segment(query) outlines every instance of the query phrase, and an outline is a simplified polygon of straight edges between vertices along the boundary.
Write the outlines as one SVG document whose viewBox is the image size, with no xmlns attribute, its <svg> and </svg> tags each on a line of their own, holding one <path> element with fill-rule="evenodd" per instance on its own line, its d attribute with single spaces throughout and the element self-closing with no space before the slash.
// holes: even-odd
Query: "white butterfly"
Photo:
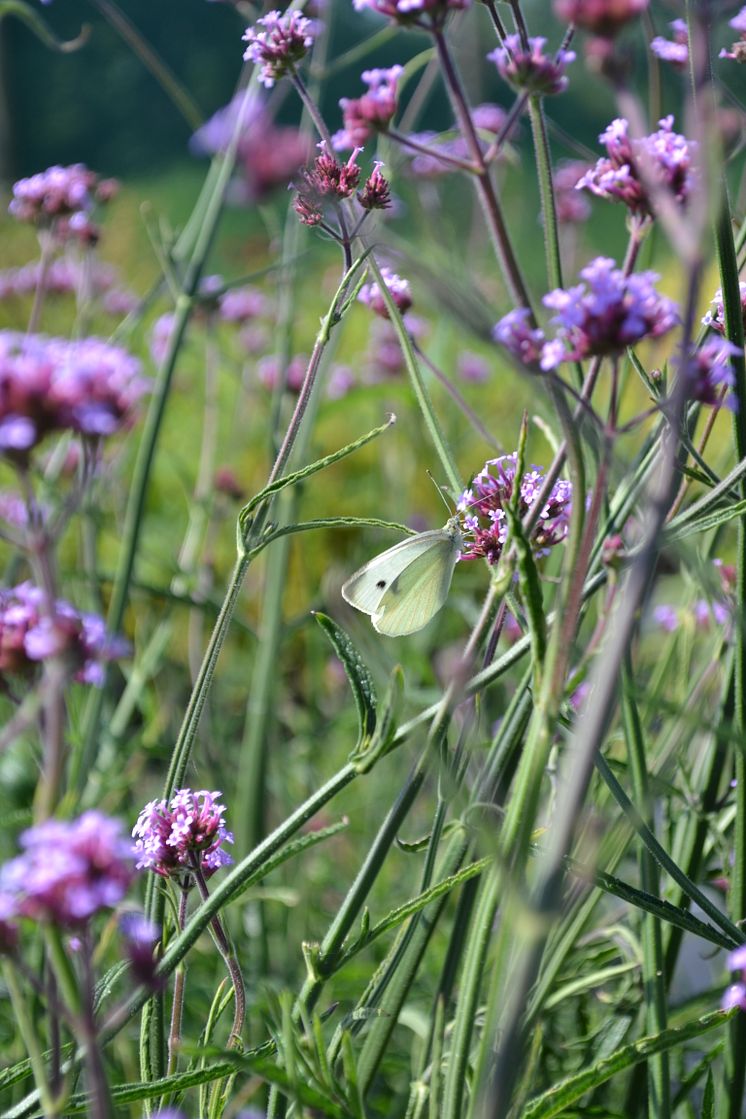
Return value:
<svg viewBox="0 0 746 1119">
<path fill-rule="evenodd" d="M 374 558 L 349 578 L 342 587 L 342 595 L 353 607 L 369 615 L 376 631 L 389 636 L 399 636 L 412 633 L 424 627 L 444 605 L 449 589 L 455 565 L 463 548 L 463 537 L 458 516 L 453 516 L 442 529 L 424 532 L 400 542 Z"/>
</svg>

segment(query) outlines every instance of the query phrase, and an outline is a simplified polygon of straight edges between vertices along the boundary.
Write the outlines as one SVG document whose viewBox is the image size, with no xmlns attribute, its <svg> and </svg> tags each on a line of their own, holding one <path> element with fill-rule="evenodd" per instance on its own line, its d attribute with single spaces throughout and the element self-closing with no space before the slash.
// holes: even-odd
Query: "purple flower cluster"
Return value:
<svg viewBox="0 0 746 1119">
<path fill-rule="evenodd" d="M 746 7 L 743 7 L 733 19 L 729 21 L 729 26 L 735 30 L 740 36 L 739 40 L 733 44 L 730 50 L 724 49 L 721 50 L 719 57 L 741 63 L 746 62 Z"/>
<path fill-rule="evenodd" d="M 20 221 L 30 222 L 40 225 L 48 225 L 54 221 L 76 217 L 72 232 L 81 225 L 82 217 L 92 209 L 95 201 L 104 202 L 111 198 L 118 188 L 114 180 L 100 180 L 97 174 L 81 163 L 65 167 L 55 165 L 42 172 L 16 182 L 13 187 L 13 197 L 9 206 L 9 212 Z"/>
<path fill-rule="evenodd" d="M 384 265 L 381 270 L 385 285 L 402 315 L 412 306 L 412 296 L 409 282 L 399 276 Z M 358 300 L 368 306 L 376 314 L 383 318 L 389 318 L 389 313 L 379 285 L 375 280 L 362 286 L 358 295 Z"/>
<path fill-rule="evenodd" d="M 462 560 L 484 557 L 493 566 L 498 563 L 510 531 L 506 511 L 515 489 L 517 455 L 514 453 L 488 461 L 460 497 L 456 507 L 463 515 L 465 547 L 461 554 Z M 572 487 L 570 481 L 559 479 L 555 484 L 531 534 L 531 541 L 538 554 L 545 554 L 548 549 L 564 540 L 567 535 L 572 502 Z M 533 466 L 521 478 L 518 511 L 522 519 L 535 503 L 543 485 L 544 475 L 540 468 Z"/>
<path fill-rule="evenodd" d="M 587 198 L 577 191 L 576 186 L 577 182 L 588 170 L 587 165 L 579 161 L 564 161 L 557 166 L 553 174 L 557 219 L 560 224 L 582 224 L 590 217 L 590 206 Z"/>
<path fill-rule="evenodd" d="M 675 67 L 682 70 L 687 67 L 689 59 L 689 47 L 688 28 L 685 20 L 677 19 L 672 21 L 670 25 L 673 35 L 672 41 L 659 36 L 655 37 L 650 44 L 651 51 L 660 59 L 670 63 Z"/>
<path fill-rule="evenodd" d="M 494 62 L 502 78 L 515 87 L 535 95 L 552 95 L 562 93 L 570 82 L 565 73 L 566 67 L 576 59 L 575 52 L 561 49 L 553 56 L 543 53 L 547 39 L 542 37 L 528 38 L 528 48 L 524 48 L 518 33 L 506 37 L 502 46 L 489 53 L 486 58 Z"/>
<path fill-rule="evenodd" d="M 150 382 L 141 375 L 140 362 L 122 348 L 94 337 L 71 340 L 0 330 L 0 451 L 24 457 L 51 430 L 69 430 L 91 437 L 109 436 L 132 421 L 138 400 L 150 389 Z"/>
<path fill-rule="evenodd" d="M 138 869 L 147 868 L 164 877 L 180 876 L 193 867 L 195 859 L 204 875 L 212 874 L 222 866 L 231 863 L 232 859 L 223 848 L 224 843 L 233 843 L 233 835 L 226 829 L 223 819 L 225 806 L 217 803 L 222 794 L 216 791 L 182 789 L 175 792 L 169 802 L 164 799 L 151 801 L 143 809 L 133 830 Z"/>
<path fill-rule="evenodd" d="M 68 929 L 82 927 L 100 910 L 114 907 L 124 898 L 133 876 L 133 860 L 132 843 L 123 835 L 121 823 L 92 809 L 72 821 L 49 820 L 24 832 L 20 840 L 23 853 L 3 866 L 0 872 L 0 893 L 13 916 L 53 923 Z"/>
<path fill-rule="evenodd" d="M 403 67 L 396 65 L 386 69 L 375 69 L 363 71 L 361 78 L 368 86 L 368 92 L 359 98 L 354 99 L 342 98 L 339 103 L 343 113 L 343 129 L 337 132 L 332 139 L 333 148 L 340 151 L 363 147 L 372 136 L 381 131 L 385 131 L 396 112 L 398 102 L 397 83 L 403 72 Z"/>
<path fill-rule="evenodd" d="M 725 314 L 722 290 L 718 288 L 711 301 L 711 308 L 703 318 L 702 323 L 721 335 L 725 334 Z M 746 282 L 740 280 L 739 287 L 743 322 L 746 328 Z"/>
<path fill-rule="evenodd" d="M 730 1010 L 736 1007 L 746 1011 L 746 945 L 742 945 L 730 953 L 727 958 L 727 966 L 729 971 L 741 971 L 741 977 L 739 981 L 729 986 L 724 993 L 721 1003 L 722 1010 Z"/>
<path fill-rule="evenodd" d="M 127 314 L 137 305 L 137 295 L 120 286 L 119 273 L 114 267 L 95 260 L 90 260 L 83 264 L 74 258 L 60 257 L 53 260 L 46 268 L 42 277 L 42 266 L 38 260 L 23 266 L 0 271 L 0 300 L 26 297 L 33 294 L 43 279 L 45 295 L 90 295 L 101 300 L 101 309 L 112 314 Z"/>
<path fill-rule="evenodd" d="M 318 146 L 321 153 L 310 167 L 304 168 L 295 183 L 296 193 L 293 205 L 302 223 L 309 226 L 317 225 L 323 220 L 326 203 L 335 204 L 353 194 L 360 180 L 361 170 L 356 161 L 361 149 L 355 148 L 346 163 L 340 163 L 327 151 L 326 144 L 322 141 Z"/>
<path fill-rule="evenodd" d="M 673 117 L 669 116 L 659 121 L 659 130 L 638 140 L 629 140 L 629 123 L 624 119 L 615 119 L 598 138 L 607 149 L 607 157 L 599 160 L 577 183 L 577 190 L 586 189 L 601 198 L 624 203 L 633 215 L 642 218 L 653 216 L 653 207 L 646 181 L 669 192 L 679 204 L 685 205 L 695 183 L 694 157 L 697 145 L 684 136 L 673 131 Z"/>
<path fill-rule="evenodd" d="M 120 931 L 122 935 L 124 951 L 129 961 L 132 976 L 138 984 L 155 990 L 163 984 L 156 975 L 157 960 L 155 954 L 155 948 L 161 937 L 161 929 L 140 913 L 130 912 L 123 915 L 119 923 Z"/>
<path fill-rule="evenodd" d="M 276 188 L 286 187 L 296 172 L 310 157 L 312 149 L 310 139 L 297 128 L 289 126 L 276 126 L 258 96 L 247 109 L 238 143 L 236 163 L 238 174 L 231 184 L 229 195 L 231 203 L 244 205 L 251 204 L 264 198 Z M 245 94 L 239 93 L 229 103 L 218 111 L 192 136 L 191 148 L 197 154 L 215 154 L 227 151 L 235 129 Z"/>
<path fill-rule="evenodd" d="M 104 620 L 97 615 L 80 612 L 64 600 L 56 600 L 50 611 L 44 592 L 28 581 L 11 588 L 0 588 L 0 679 L 7 674 L 28 673 L 37 663 L 52 657 L 64 657 L 76 681 L 100 686 L 104 680 L 104 663 L 126 655 L 130 646 L 122 639 L 113 637 L 107 633 Z"/>
<path fill-rule="evenodd" d="M 313 43 L 314 35 L 312 22 L 296 11 L 282 13 L 278 10 L 273 10 L 257 20 L 255 25 L 246 29 L 243 39 L 248 45 L 243 56 L 245 61 L 251 61 L 261 66 L 260 81 L 266 88 L 271 88 L 279 78 L 295 72 L 296 66 L 304 57 Z"/>
<path fill-rule="evenodd" d="M 541 365 L 543 350 L 546 343 L 544 332 L 532 324 L 532 316 L 528 308 L 521 307 L 508 312 L 493 328 L 493 338 L 502 345 L 524 366 L 537 368 Z"/>
<path fill-rule="evenodd" d="M 432 149 L 432 154 L 418 153 L 411 159 L 410 167 L 413 174 L 422 178 L 434 178 L 453 171 L 455 167 L 439 157 L 439 153 L 445 156 L 468 161 L 472 155 L 464 138 L 459 135 L 453 135 L 452 132 L 441 134 L 430 131 L 410 135 L 410 139 L 421 145 Z M 507 118 L 505 111 L 498 105 L 491 103 L 483 103 L 472 109 L 472 120 L 477 131 L 493 137 L 501 132 Z M 487 151 L 488 144 L 480 136 L 480 146 L 483 152 Z"/>
<path fill-rule="evenodd" d="M 268 310 L 268 303 L 265 295 L 256 288 L 249 285 L 230 289 L 224 292 L 219 301 L 219 312 L 220 318 L 227 322 L 234 322 L 243 324 L 266 314 Z"/>
<path fill-rule="evenodd" d="M 602 38 L 611 38 L 619 32 L 623 26 L 646 10 L 650 0 L 554 0 L 554 10 L 558 19 L 575 25 Z"/>
<path fill-rule="evenodd" d="M 356 11 L 369 9 L 402 25 L 425 25 L 423 17 L 430 21 L 430 25 L 441 26 L 450 10 L 464 10 L 470 6 L 471 0 L 353 0 L 353 6 Z"/>
<path fill-rule="evenodd" d="M 736 411 L 738 404 L 737 398 L 733 392 L 728 392 L 723 402 L 722 395 L 724 387 L 732 390 L 735 386 L 735 377 L 730 359 L 740 353 L 739 348 L 719 336 L 711 336 L 692 355 L 687 373 L 690 380 L 689 394 L 692 399 L 707 405 L 717 405 L 724 402 L 731 411 Z"/>
<path fill-rule="evenodd" d="M 659 278 L 657 274 L 648 271 L 626 276 L 610 258 L 598 257 L 581 271 L 580 276 L 584 282 L 567 290 L 557 289 L 545 296 L 542 303 L 556 313 L 551 320 L 556 328 L 556 337 L 542 346 L 541 367 L 546 370 L 553 369 L 562 362 L 582 360 L 587 357 L 616 354 L 645 337 L 657 338 L 671 330 L 680 321 L 675 303 L 658 292 L 654 285 Z"/>
</svg>

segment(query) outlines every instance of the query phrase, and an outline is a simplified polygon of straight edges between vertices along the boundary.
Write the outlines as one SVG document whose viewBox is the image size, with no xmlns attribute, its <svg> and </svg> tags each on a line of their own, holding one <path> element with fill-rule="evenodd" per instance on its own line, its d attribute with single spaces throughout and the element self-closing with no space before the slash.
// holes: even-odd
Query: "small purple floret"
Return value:
<svg viewBox="0 0 746 1119">
<path fill-rule="evenodd" d="M 233 843 L 233 835 L 227 831 L 223 819 L 226 806 L 217 803 L 222 794 L 216 791 L 180 789 L 169 800 L 152 801 L 143 809 L 133 830 L 138 869 L 147 868 L 162 876 L 182 875 L 192 867 L 196 859 L 203 874 L 208 875 L 233 861 L 223 848 L 223 843 Z"/>
</svg>

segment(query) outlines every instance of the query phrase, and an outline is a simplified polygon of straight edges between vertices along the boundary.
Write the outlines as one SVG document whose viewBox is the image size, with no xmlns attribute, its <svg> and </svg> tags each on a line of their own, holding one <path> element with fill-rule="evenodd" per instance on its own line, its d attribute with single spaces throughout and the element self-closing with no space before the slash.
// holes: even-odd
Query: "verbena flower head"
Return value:
<svg viewBox="0 0 746 1119">
<path fill-rule="evenodd" d="M 109 436 L 132 421 L 138 401 L 150 388 L 150 382 L 142 376 L 140 362 L 122 348 L 94 337 L 74 340 L 23 334 L 19 332 L 0 331 L 0 452 L 25 456 L 49 431 L 67 429 L 90 437 Z"/>
<path fill-rule="evenodd" d="M 390 186 L 388 181 L 383 175 L 380 170 L 383 165 L 380 161 L 376 161 L 373 170 L 364 185 L 362 190 L 358 195 L 358 199 L 362 207 L 367 210 L 382 209 L 388 208 L 391 204 Z"/>
<path fill-rule="evenodd" d="M 555 55 L 545 55 L 544 50 L 547 40 L 542 37 L 529 38 L 528 49 L 524 49 L 519 34 L 513 34 L 506 37 L 504 44 L 487 55 L 488 59 L 494 62 L 502 78 L 515 87 L 536 95 L 550 95 L 562 93 L 567 87 L 569 81 L 565 74 L 566 67 L 575 60 L 576 54 L 572 51 L 559 49 Z"/>
<path fill-rule="evenodd" d="M 284 390 L 294 394 L 299 393 L 303 383 L 308 366 L 308 356 L 304 354 L 298 354 L 291 358 L 283 372 L 283 370 L 277 355 L 267 355 L 258 362 L 256 371 L 259 382 L 269 391 L 273 391 L 282 378 Z"/>
<path fill-rule="evenodd" d="M 746 8 L 744 6 L 734 18 L 729 21 L 729 26 L 735 30 L 740 36 L 739 40 L 733 44 L 730 50 L 724 49 L 721 50 L 719 57 L 741 63 L 746 62 Z"/>
<path fill-rule="evenodd" d="M 226 807 L 218 802 L 222 794 L 216 791 L 182 789 L 175 792 L 170 800 L 154 800 L 144 807 L 133 830 L 138 869 L 147 868 L 164 877 L 181 876 L 192 868 L 196 859 L 202 872 L 207 876 L 233 861 L 223 848 L 224 843 L 233 843 L 233 835 L 227 831 L 223 818 Z"/>
<path fill-rule="evenodd" d="M 554 10 L 558 19 L 573 24 L 602 38 L 610 38 L 617 34 L 625 24 L 638 16 L 648 8 L 650 0 L 554 0 Z"/>
<path fill-rule="evenodd" d="M 396 112 L 398 103 L 397 83 L 404 71 L 402 66 L 395 65 L 386 69 L 373 69 L 364 71 L 361 76 L 363 82 L 368 85 L 368 92 L 357 99 L 342 98 L 339 103 L 343 113 L 343 128 L 333 136 L 332 143 L 335 150 L 348 150 L 364 146 L 370 138 L 378 132 L 386 130 Z"/>
<path fill-rule="evenodd" d="M 543 298 L 544 305 L 555 312 L 552 322 L 557 330 L 555 339 L 545 344 L 541 361 L 542 369 L 554 369 L 560 362 L 618 353 L 645 337 L 657 338 L 671 330 L 679 321 L 678 311 L 674 302 L 659 293 L 653 284 L 660 278 L 654 272 L 642 272 L 626 277 L 610 258 L 598 257 L 579 273 L 584 282 L 567 290 L 557 289 Z"/>
<path fill-rule="evenodd" d="M 408 281 L 399 276 L 387 267 L 382 265 L 381 273 L 387 288 L 401 314 L 405 313 L 412 305 L 411 289 Z M 368 306 L 376 314 L 384 318 L 389 318 L 389 313 L 377 280 L 363 285 L 358 295 L 358 300 Z"/>
<path fill-rule="evenodd" d="M 450 11 L 467 9 L 472 0 L 353 0 L 353 6 L 356 11 L 369 9 L 402 25 L 441 26 Z"/>
<path fill-rule="evenodd" d="M 742 945 L 730 953 L 727 958 L 727 966 L 729 971 L 741 971 L 740 981 L 728 987 L 725 992 L 721 1004 L 722 1009 L 729 1010 L 737 1007 L 746 1011 L 746 945 Z"/>
<path fill-rule="evenodd" d="M 28 674 L 41 662 L 52 657 L 64 657 L 74 681 L 100 686 L 103 682 L 105 665 L 108 661 L 125 656 L 130 649 L 126 642 L 107 633 L 104 620 L 97 615 L 79 612 L 65 600 L 55 600 L 51 614 L 43 591 L 28 581 L 11 588 L 0 588 L 0 681 L 5 675 Z"/>
<path fill-rule="evenodd" d="M 257 20 L 255 25 L 246 29 L 242 39 L 248 43 L 243 58 L 261 66 L 260 81 L 265 87 L 271 88 L 279 78 L 294 73 L 297 65 L 305 56 L 314 41 L 313 23 L 296 11 L 282 13 L 276 9 Z"/>
<path fill-rule="evenodd" d="M 718 288 L 711 301 L 711 308 L 702 319 L 702 323 L 721 335 L 725 334 L 725 315 L 722 290 Z M 739 285 L 742 316 L 745 327 L 746 325 L 746 282 L 740 281 Z"/>
<path fill-rule="evenodd" d="M 124 898 L 133 876 L 132 844 L 123 833 L 121 822 L 92 809 L 72 821 L 49 820 L 24 832 L 20 841 L 23 853 L 0 869 L 0 891 L 11 896 L 17 916 L 53 923 L 66 928 L 78 928 L 84 925 L 100 910 L 114 907 Z"/>
<path fill-rule="evenodd" d="M 531 313 L 525 306 L 513 310 L 501 318 L 492 330 L 493 338 L 502 345 L 519 361 L 527 367 L 536 367 L 540 365 L 546 339 L 542 330 L 531 324 Z"/>
<path fill-rule="evenodd" d="M 497 564 L 509 534 L 509 525 L 505 508 L 510 503 L 516 484 L 516 467 L 517 455 L 513 453 L 488 461 L 459 498 L 457 508 L 462 513 L 465 536 L 465 547 L 461 554 L 463 560 L 485 557 L 492 566 Z M 568 531 L 572 500 L 572 487 L 570 482 L 560 478 L 555 484 L 531 534 L 531 543 L 538 554 L 545 554 L 548 549 L 564 540 Z M 523 476 L 520 483 L 519 514 L 522 519 L 534 505 L 543 485 L 544 475 L 540 468 L 533 466 Z"/>
<path fill-rule="evenodd" d="M 599 160 L 577 183 L 577 190 L 586 189 L 601 198 L 624 203 L 634 216 L 649 217 L 653 215 L 652 204 L 645 183 L 645 176 L 670 193 L 679 204 L 686 204 L 695 182 L 694 159 L 697 145 L 684 136 L 673 131 L 673 117 L 669 116 L 659 121 L 658 131 L 638 140 L 630 140 L 628 122 L 624 119 L 615 119 L 598 138 L 606 148 L 608 156 Z"/>
<path fill-rule="evenodd" d="M 303 169 L 295 185 L 297 191 L 293 205 L 302 223 L 311 226 L 319 224 L 323 219 L 325 206 L 329 203 L 335 204 L 353 194 L 360 180 L 361 170 L 356 162 L 361 149 L 356 148 L 345 164 L 338 161 L 327 151 L 326 144 L 322 141 L 318 146 L 321 153 L 311 167 Z"/>
<path fill-rule="evenodd" d="M 688 28 L 685 20 L 677 19 L 670 23 L 673 39 L 669 40 L 659 36 L 655 37 L 650 44 L 651 51 L 660 59 L 670 63 L 675 67 L 682 70 L 687 67 L 689 59 L 689 51 Z"/>
<path fill-rule="evenodd" d="M 724 339 L 716 336 L 710 336 L 691 357 L 687 374 L 690 379 L 689 394 L 692 399 L 707 405 L 715 405 L 723 402 L 732 412 L 737 409 L 738 402 L 734 392 L 728 392 L 722 402 L 723 386 L 732 390 L 735 386 L 735 376 L 730 360 L 741 352 L 736 346 Z"/>
<path fill-rule="evenodd" d="M 220 318 L 227 322 L 235 322 L 243 324 L 266 314 L 268 310 L 268 303 L 264 294 L 256 288 L 248 285 L 227 290 L 220 298 L 219 307 Z"/>
<path fill-rule="evenodd" d="M 118 188 L 114 180 L 100 180 L 98 175 L 81 163 L 64 167 L 57 164 L 44 171 L 18 181 L 13 186 L 13 196 L 8 210 L 17 220 L 47 226 L 54 221 L 92 210 L 95 201 L 108 201 Z"/>
</svg>

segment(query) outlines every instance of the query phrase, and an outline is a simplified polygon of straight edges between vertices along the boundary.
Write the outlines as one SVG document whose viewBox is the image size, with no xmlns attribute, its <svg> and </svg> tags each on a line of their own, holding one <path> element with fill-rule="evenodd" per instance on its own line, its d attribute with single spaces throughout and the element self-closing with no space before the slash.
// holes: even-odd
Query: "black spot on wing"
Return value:
<svg viewBox="0 0 746 1119">
<path fill-rule="evenodd" d="M 381 579 L 377 581 L 376 586 L 378 589 L 383 590 L 386 586 L 386 580 L 382 579 Z"/>
</svg>

